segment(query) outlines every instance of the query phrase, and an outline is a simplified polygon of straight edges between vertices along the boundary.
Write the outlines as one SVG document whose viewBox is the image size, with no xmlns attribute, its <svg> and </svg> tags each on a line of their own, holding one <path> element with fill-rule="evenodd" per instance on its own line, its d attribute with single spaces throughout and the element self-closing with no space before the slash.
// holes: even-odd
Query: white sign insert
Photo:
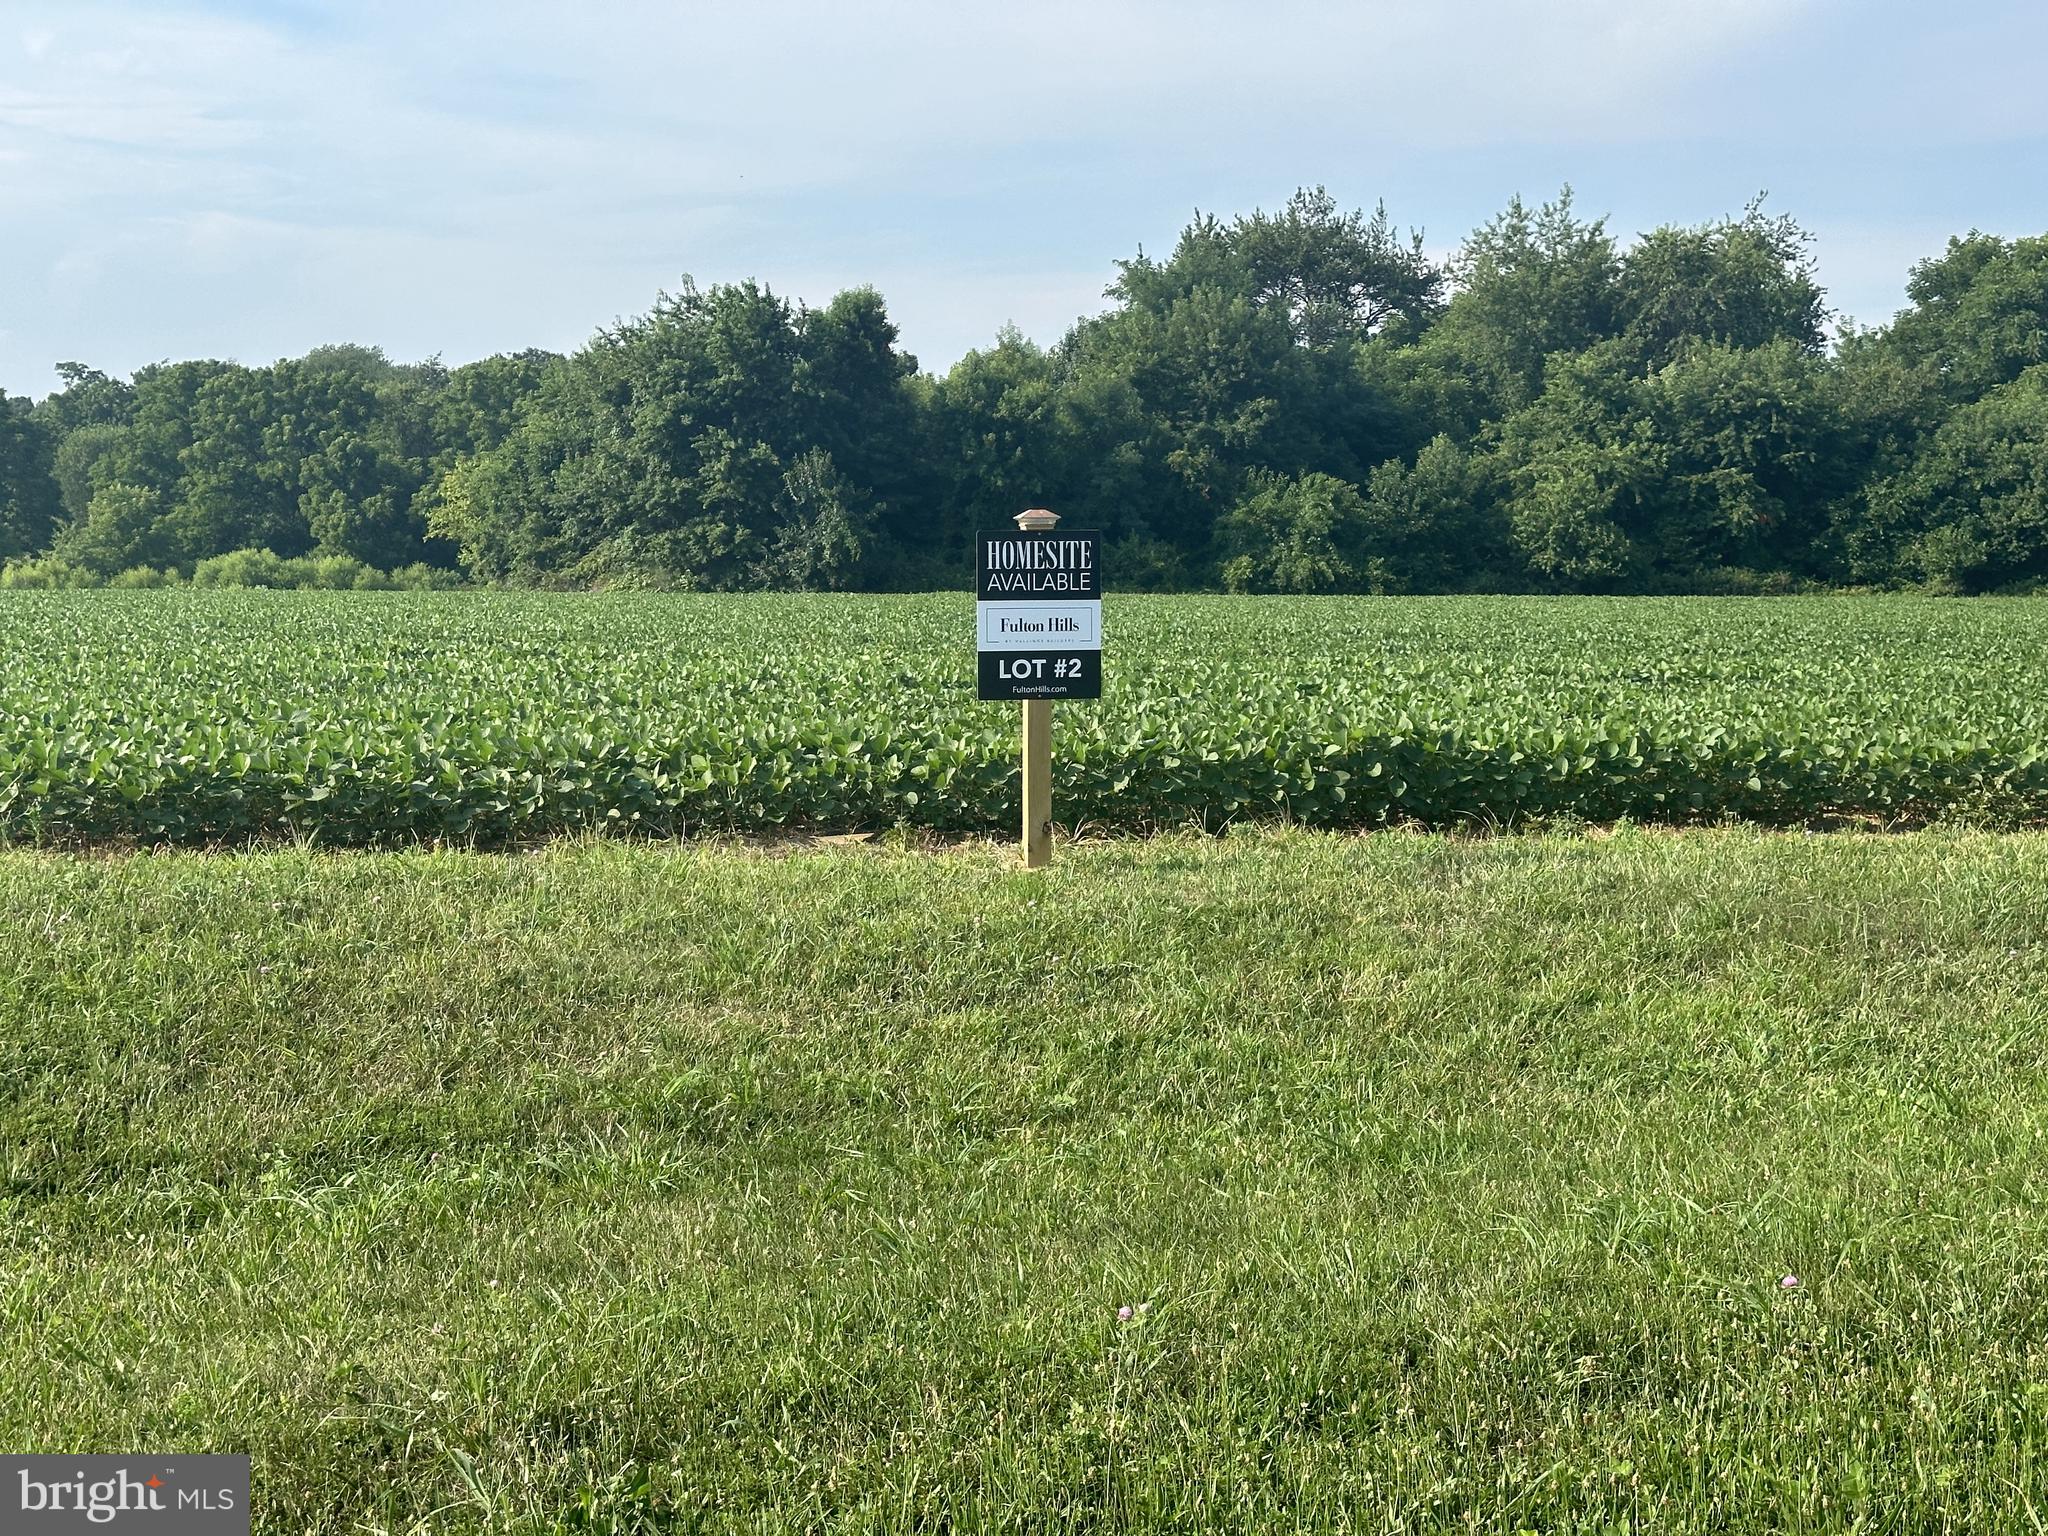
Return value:
<svg viewBox="0 0 2048 1536">
<path fill-rule="evenodd" d="M 1101 604 L 1098 600 L 1078 602 L 987 602 L 979 605 L 979 650 L 1101 649 Z"/>
</svg>

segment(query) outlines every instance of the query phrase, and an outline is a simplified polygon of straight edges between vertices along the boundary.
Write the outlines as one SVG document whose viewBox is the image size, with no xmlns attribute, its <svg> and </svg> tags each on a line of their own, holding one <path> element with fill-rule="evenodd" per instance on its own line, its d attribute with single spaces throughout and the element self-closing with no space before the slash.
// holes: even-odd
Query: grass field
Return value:
<svg viewBox="0 0 2048 1536">
<path fill-rule="evenodd" d="M 971 603 L 966 596 L 863 597 L 147 592 L 0 592 L 0 839 L 225 842 L 281 833 L 352 845 L 448 838 L 503 844 L 592 826 L 671 832 L 921 827 L 978 833 L 1014 823 L 1017 711 L 974 701 Z M 1057 710 L 1055 812 L 1069 823 L 1129 832 L 1253 819 L 1331 826 L 1608 822 L 2048 821 L 2048 603 L 2021 599 L 1234 599 L 1110 597 L 1105 699 Z"/>
<path fill-rule="evenodd" d="M 2048 1202 L 2048 836 L 1930 832 L 1895 837 L 1624 830 L 1617 836 L 1480 839 L 1275 833 L 1077 846 L 1041 879 L 1014 872 L 1006 850 L 754 852 L 600 841 L 523 854 L 0 855 L 0 1166 L 5 1176 L 0 1440 L 17 1449 L 240 1448 L 254 1452 L 259 1530 L 1293 1530 L 2034 1531 L 2048 1515 Z"/>
</svg>

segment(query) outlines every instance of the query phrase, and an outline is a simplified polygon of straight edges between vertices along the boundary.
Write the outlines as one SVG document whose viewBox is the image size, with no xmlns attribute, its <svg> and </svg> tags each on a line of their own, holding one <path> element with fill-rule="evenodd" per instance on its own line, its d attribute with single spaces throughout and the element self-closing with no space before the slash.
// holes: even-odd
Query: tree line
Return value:
<svg viewBox="0 0 2048 1536">
<path fill-rule="evenodd" d="M 1122 589 L 1264 592 L 1774 592 L 1832 585 L 2023 591 L 2048 580 L 2048 239 L 1964 235 L 1911 270 L 1907 306 L 1886 326 L 1835 330 L 1800 226 L 1763 210 L 1621 240 L 1562 196 L 1534 208 L 1517 199 L 1440 262 L 1379 210 L 1347 212 L 1316 188 L 1271 213 L 1193 219 L 1168 255 L 1118 261 L 1108 309 L 1044 348 L 1008 329 L 940 375 L 920 371 L 870 287 L 808 309 L 752 282 L 682 287 L 567 357 L 533 350 L 458 367 L 394 363 L 374 346 L 330 346 L 262 368 L 213 361 L 155 364 L 124 380 L 68 362 L 56 393 L 0 406 L 0 581 L 11 585 L 198 582 L 865 590 L 963 586 L 973 533 L 1038 504 L 1105 532 L 1111 582 Z"/>
</svg>

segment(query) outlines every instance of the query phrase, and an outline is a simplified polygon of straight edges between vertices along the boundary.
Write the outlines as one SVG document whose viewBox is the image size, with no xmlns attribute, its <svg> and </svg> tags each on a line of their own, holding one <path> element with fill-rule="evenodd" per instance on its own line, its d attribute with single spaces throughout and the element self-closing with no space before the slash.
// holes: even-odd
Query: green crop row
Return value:
<svg viewBox="0 0 2048 1536">
<path fill-rule="evenodd" d="M 647 831 L 1010 827 L 1016 814 L 1017 709 L 975 700 L 971 601 L 964 596 L 872 597 L 276 593 L 255 591 L 0 593 L 0 834 L 199 842 L 291 833 L 348 844 L 448 836 L 497 841 L 607 825 Z M 2033 601 L 1897 599 L 1228 599 L 1111 597 L 1103 700 L 1056 710 L 1056 814 L 1063 823 L 1125 829 L 1278 817 L 1327 826 L 1578 818 L 1684 822 L 1733 816 L 1786 825 L 1839 815 L 1921 819 L 1959 812 L 2048 821 L 2048 605 Z"/>
</svg>

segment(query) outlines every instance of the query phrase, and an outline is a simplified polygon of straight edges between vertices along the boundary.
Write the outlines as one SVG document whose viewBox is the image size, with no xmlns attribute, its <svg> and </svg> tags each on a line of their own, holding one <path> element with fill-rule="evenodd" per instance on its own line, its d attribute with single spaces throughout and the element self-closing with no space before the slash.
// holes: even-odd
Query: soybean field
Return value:
<svg viewBox="0 0 2048 1536">
<path fill-rule="evenodd" d="M 0 592 L 0 834 L 11 840 L 213 842 L 282 836 L 353 845 L 451 838 L 490 844 L 602 827 L 652 834 L 920 828 L 969 833 L 1008 829 L 1015 818 L 1017 711 L 975 700 L 971 602 L 963 593 L 914 596 L 258 592 Z M 1105 698 L 1056 710 L 1056 816 L 1063 825 L 1123 833 L 1264 819 L 1334 827 L 1593 821 L 1913 822 L 1955 817 L 2009 824 L 2048 821 L 2048 603 L 2024 599 L 1207 598 L 1111 596 L 1106 606 Z"/>
</svg>

